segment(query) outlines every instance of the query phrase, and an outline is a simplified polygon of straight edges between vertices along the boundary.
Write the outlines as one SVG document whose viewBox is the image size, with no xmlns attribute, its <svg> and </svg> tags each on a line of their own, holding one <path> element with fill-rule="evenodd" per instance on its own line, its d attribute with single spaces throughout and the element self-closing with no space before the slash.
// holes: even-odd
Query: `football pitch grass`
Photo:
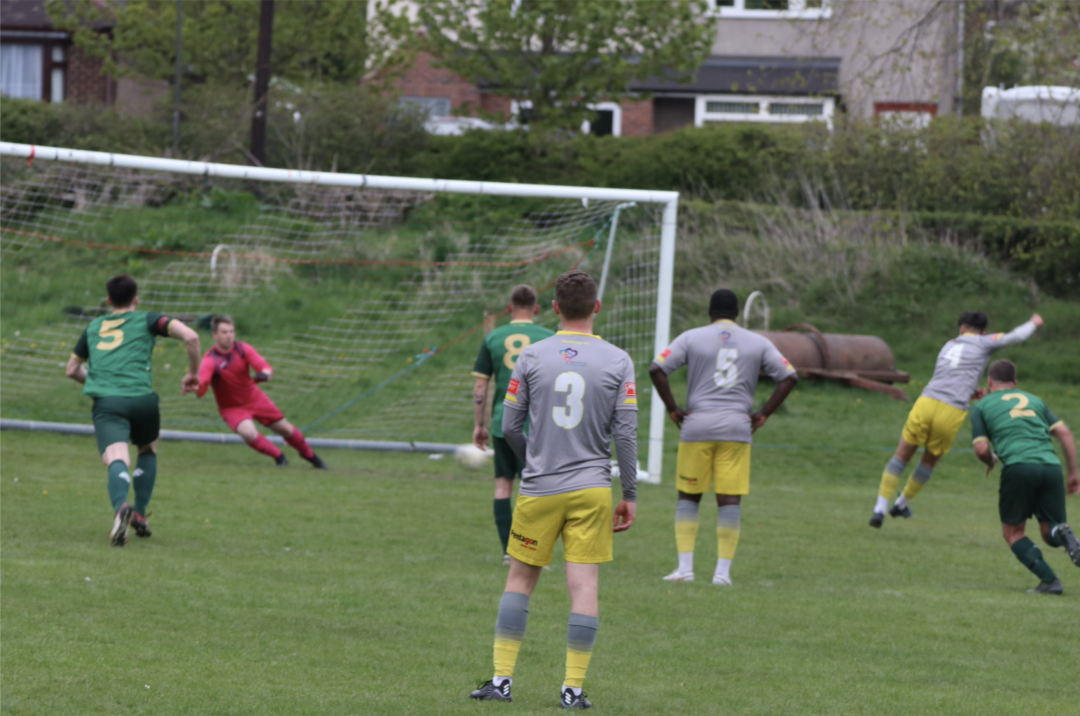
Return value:
<svg viewBox="0 0 1080 716">
<path fill-rule="evenodd" d="M 246 447 L 163 443 L 151 521 L 154 536 L 110 549 L 105 475 L 91 439 L 7 432 L 2 435 L 2 702 L 4 714 L 411 714 L 550 713 L 563 678 L 568 600 L 561 563 L 543 576 L 531 603 L 529 625 L 517 667 L 513 704 L 471 703 L 467 692 L 490 677 L 494 619 L 505 577 L 491 515 L 492 484 L 486 473 L 465 473 L 448 456 L 325 451 L 331 472 L 315 472 L 288 450 L 293 466 L 282 471 Z M 879 532 L 866 526 L 881 471 L 908 407 L 880 395 L 807 384 L 755 437 L 752 494 L 746 500 L 731 589 L 710 586 L 716 553 L 714 504 L 704 500 L 694 584 L 666 584 L 659 579 L 674 567 L 672 448 L 664 487 L 641 485 L 637 523 L 615 540 L 615 562 L 601 568 L 601 627 L 585 687 L 599 714 L 1002 714 L 1071 713 L 1080 701 L 1076 672 L 1080 639 L 1080 573 L 1061 550 L 1043 550 L 1066 586 L 1064 597 L 1026 595 L 1037 580 L 1014 559 L 1001 537 L 996 512 L 997 472 L 989 479 L 969 452 L 947 456 L 905 521 L 889 519 Z M 1080 399 L 1069 386 L 1033 386 L 1065 421 L 1080 426 Z M 1072 498 L 1068 509 L 1080 517 L 1080 500 Z M 956 447 L 967 447 L 966 425 Z"/>
</svg>

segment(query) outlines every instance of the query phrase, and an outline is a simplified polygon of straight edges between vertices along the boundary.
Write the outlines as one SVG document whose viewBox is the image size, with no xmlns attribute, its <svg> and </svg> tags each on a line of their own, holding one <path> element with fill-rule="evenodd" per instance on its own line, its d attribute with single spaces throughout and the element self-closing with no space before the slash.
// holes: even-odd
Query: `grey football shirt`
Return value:
<svg viewBox="0 0 1080 716">
<path fill-rule="evenodd" d="M 504 428 L 509 439 L 515 423 L 523 422 L 523 413 L 527 413 L 530 425 L 520 494 L 532 496 L 552 495 L 589 488 L 610 486 L 612 426 L 619 412 L 637 412 L 637 396 L 633 362 L 626 352 L 594 335 L 561 331 L 554 336 L 526 348 L 518 358 L 505 399 Z M 624 466 L 620 450 L 620 470 L 624 479 L 624 496 L 627 491 L 627 478 L 636 478 L 636 455 Z M 632 421 L 632 430 L 636 431 L 636 421 Z"/>
<path fill-rule="evenodd" d="M 923 397 L 934 399 L 964 411 L 968 410 L 970 398 L 978 386 L 982 375 L 993 352 L 1002 348 L 1022 342 L 1034 333 L 1036 326 L 1029 321 L 1006 334 L 999 333 L 990 335 L 964 334 L 946 343 L 939 353 L 932 378 L 921 393 Z"/>
<path fill-rule="evenodd" d="M 685 365 L 688 373 L 686 415 L 680 434 L 680 442 L 728 441 L 750 443 L 752 430 L 750 419 L 759 373 L 763 372 L 777 382 L 796 375 L 796 371 L 769 340 L 728 320 L 721 320 L 710 325 L 690 330 L 681 335 L 653 361 L 668 375 Z"/>
</svg>

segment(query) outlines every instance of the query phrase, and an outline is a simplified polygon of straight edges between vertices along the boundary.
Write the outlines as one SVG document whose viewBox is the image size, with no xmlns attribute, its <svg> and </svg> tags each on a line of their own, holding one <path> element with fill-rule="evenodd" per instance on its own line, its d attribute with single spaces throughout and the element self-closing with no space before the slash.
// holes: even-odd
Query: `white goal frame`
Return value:
<svg viewBox="0 0 1080 716">
<path fill-rule="evenodd" d="M 658 276 L 654 356 L 663 351 L 669 343 L 673 288 L 677 217 L 679 193 L 675 191 L 661 191 L 431 179 L 319 172 L 222 164 L 79 150 L 5 142 L 0 142 L 0 156 L 42 161 L 54 161 L 223 178 L 334 187 L 349 187 L 436 193 L 466 194 L 559 199 L 631 202 L 663 206 Z M 642 481 L 659 485 L 662 472 L 666 409 L 653 387 L 649 422 L 647 472 Z"/>
</svg>

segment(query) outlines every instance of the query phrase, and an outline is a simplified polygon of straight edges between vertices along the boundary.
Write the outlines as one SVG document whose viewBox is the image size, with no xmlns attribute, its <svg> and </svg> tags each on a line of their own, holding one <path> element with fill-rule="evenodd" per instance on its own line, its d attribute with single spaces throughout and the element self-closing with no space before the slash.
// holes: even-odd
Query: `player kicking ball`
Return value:
<svg viewBox="0 0 1080 716">
<path fill-rule="evenodd" d="M 913 513 L 908 504 L 930 479 L 937 462 L 949 451 L 966 418 L 969 402 L 983 396 L 975 391 L 992 353 L 1002 348 L 1022 342 L 1031 336 L 1044 322 L 1038 314 L 1033 314 L 1030 320 L 1006 334 L 983 335 L 989 320 L 982 311 L 969 311 L 962 314 L 958 322 L 960 335 L 946 343 L 939 353 L 933 375 L 909 413 L 897 450 L 886 466 L 881 479 L 879 493 L 869 525 L 874 528 L 881 528 L 886 511 L 893 517 L 910 518 Z M 897 488 L 907 465 L 919 447 L 925 447 L 921 461 L 910 477 L 902 493 L 890 510 L 889 501 Z"/>
<path fill-rule="evenodd" d="M 197 386 L 200 343 L 197 333 L 179 321 L 161 314 L 137 311 L 137 283 L 128 275 L 119 275 L 109 280 L 105 285 L 112 312 L 93 320 L 80 337 L 66 368 L 66 376 L 84 385 L 83 394 L 93 398 L 92 416 L 99 453 L 108 469 L 108 488 L 114 516 L 110 537 L 112 546 L 122 547 L 127 543 L 129 526 L 143 539 L 151 536 L 147 509 L 155 486 L 157 470 L 156 450 L 160 427 L 159 397 L 152 389 L 151 356 L 158 336 L 183 340 L 189 359 L 189 369 L 182 381 L 182 393 Z M 130 471 L 129 443 L 134 443 L 138 452 L 136 470 Z M 131 487 L 135 495 L 134 508 L 127 501 Z"/>
<path fill-rule="evenodd" d="M 1073 435 L 1063 421 L 1059 421 L 1040 398 L 1017 388 L 1016 366 L 1007 360 L 994 361 L 989 370 L 989 393 L 971 409 L 971 420 L 974 450 L 978 459 L 987 465 L 987 475 L 1000 458 L 1002 465 L 999 493 L 999 511 L 1003 535 L 1017 559 L 1040 579 L 1039 585 L 1027 593 L 1063 594 L 1061 583 L 1036 546 L 1025 534 L 1025 523 L 1033 514 L 1038 520 L 1044 542 L 1054 548 L 1064 547 L 1074 564 L 1080 567 L 1080 542 L 1066 523 L 1066 490 L 1071 496 L 1080 493 L 1080 474 Z M 1054 450 L 1051 435 L 1059 440 L 1066 458 L 1068 477 L 1063 481 L 1061 463 Z"/>
<path fill-rule="evenodd" d="M 517 457 L 504 438 L 502 430 L 503 403 L 517 359 L 525 348 L 553 335 L 553 331 L 533 324 L 533 318 L 539 311 L 536 291 L 528 285 L 519 285 L 512 290 L 508 307 L 511 319 L 509 323 L 494 330 L 484 338 L 473 372 L 475 378 L 474 395 L 474 424 L 473 443 L 481 450 L 485 449 L 490 437 L 494 453 L 495 484 L 494 493 L 494 517 L 503 553 L 504 565 L 509 565 L 510 558 L 507 552 L 513 513 L 511 503 L 513 480 L 519 476 L 524 465 Z M 484 424 L 489 384 L 493 376 L 495 380 L 495 395 L 500 398 L 493 406 L 490 436 Z"/>
<path fill-rule="evenodd" d="M 751 436 L 782 403 L 797 383 L 797 373 L 769 340 L 736 324 L 739 303 L 734 292 L 722 288 L 711 295 L 708 312 L 713 324 L 684 332 L 656 358 L 648 372 L 670 416 L 680 430 L 676 486 L 679 491 L 674 520 L 679 567 L 662 579 L 674 582 L 694 582 L 693 557 L 699 522 L 699 504 L 702 496 L 714 483 L 718 508 L 718 560 L 712 583 L 717 586 L 731 586 L 730 570 L 739 538 L 741 498 L 749 493 L 750 477 Z M 687 410 L 680 409 L 673 396 L 667 376 L 684 365 L 688 368 Z M 762 371 L 776 382 L 773 393 L 760 410 L 752 413 L 756 386 Z"/>
<path fill-rule="evenodd" d="M 494 677 L 470 694 L 476 700 L 510 701 L 515 665 L 526 629 L 530 598 L 545 566 L 550 563 L 555 541 L 562 535 L 571 605 L 567 634 L 566 676 L 560 695 L 561 708 L 585 709 L 592 706 L 581 689 L 597 635 L 599 564 L 612 561 L 613 533 L 628 530 L 635 518 L 637 448 L 636 443 L 637 405 L 634 366 L 627 353 L 592 334 L 594 316 L 600 309 L 595 281 L 582 271 L 569 271 L 558 278 L 553 309 L 562 317 L 562 329 L 553 337 L 525 348 L 519 357 L 506 393 L 502 427 L 505 439 L 525 466 L 513 517 L 510 546 L 511 563 L 495 626 Z M 622 498 L 612 515 L 610 447 L 613 438 L 620 468 Z M 531 427 L 527 439 L 524 431 L 526 419 Z"/>
<path fill-rule="evenodd" d="M 198 373 L 197 397 L 201 398 L 212 386 L 219 411 L 225 423 L 253 449 L 274 459 L 278 468 L 289 465 L 282 451 L 259 432 L 255 425 L 256 420 L 278 434 L 306 460 L 318 469 L 328 469 L 326 464 L 314 453 L 301 432 L 288 422 L 275 404 L 256 384 L 270 380 L 273 374 L 272 368 L 251 345 L 235 340 L 235 325 L 228 316 L 217 316 L 212 321 L 213 346 L 203 357 Z M 249 373 L 255 371 L 254 379 Z"/>
</svg>

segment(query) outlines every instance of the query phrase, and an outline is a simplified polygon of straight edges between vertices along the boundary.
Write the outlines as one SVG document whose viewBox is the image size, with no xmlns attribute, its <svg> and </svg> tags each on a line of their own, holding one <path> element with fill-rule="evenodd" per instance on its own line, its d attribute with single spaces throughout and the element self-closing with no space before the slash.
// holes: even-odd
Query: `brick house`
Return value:
<svg viewBox="0 0 1080 716">
<path fill-rule="evenodd" d="M 0 95 L 51 102 L 73 101 L 83 103 L 113 104 L 117 91 L 116 82 L 101 74 L 102 61 L 85 55 L 72 45 L 70 32 L 56 30 L 46 11 L 44 0 L 3 0 L 0 4 Z"/>
<path fill-rule="evenodd" d="M 0 5 L 0 95 L 51 102 L 92 103 L 115 106 L 124 113 L 147 113 L 152 107 L 153 102 L 167 91 L 167 83 L 127 78 L 113 79 L 102 73 L 102 60 L 88 56 L 73 45 L 70 33 L 56 29 L 46 10 L 46 0 L 1 0 Z M 109 26 L 97 26 L 97 32 L 110 32 Z"/>
<path fill-rule="evenodd" d="M 711 53 L 687 84 L 660 76 L 631 83 L 631 98 L 597 105 L 597 121 L 585 130 L 600 134 L 639 136 L 716 122 L 790 123 L 821 121 L 831 126 L 835 114 L 843 112 L 862 117 L 902 117 L 921 124 L 939 113 L 952 113 L 956 88 L 958 3 L 941 5 L 933 0 L 900 0 L 871 4 L 855 0 L 708 0 L 709 12 L 716 18 L 717 34 Z M 436 66 L 431 56 L 422 56 L 396 83 L 403 101 L 422 106 L 436 117 L 477 108 L 512 118 L 518 109 L 493 86 L 473 83 Z"/>
</svg>

